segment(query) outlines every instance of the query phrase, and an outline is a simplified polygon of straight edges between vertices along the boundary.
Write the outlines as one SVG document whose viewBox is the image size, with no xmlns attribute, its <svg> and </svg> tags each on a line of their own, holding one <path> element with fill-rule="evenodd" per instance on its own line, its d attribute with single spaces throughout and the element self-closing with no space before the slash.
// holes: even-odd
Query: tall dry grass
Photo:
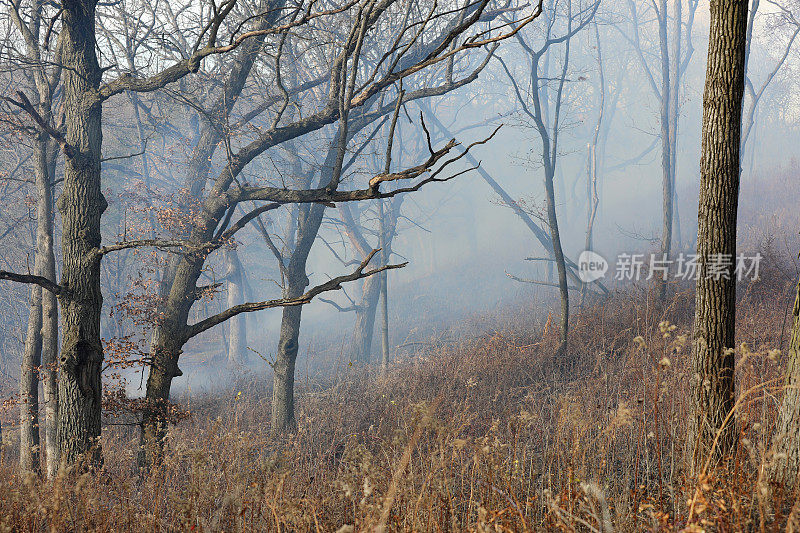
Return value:
<svg viewBox="0 0 800 533">
<path fill-rule="evenodd" d="M 165 462 L 158 470 L 139 477 L 133 470 L 138 433 L 123 418 L 110 419 L 103 436 L 105 466 L 101 473 L 61 477 L 49 483 L 17 472 L 13 446 L 4 446 L 0 471 L 0 530 L 5 531 L 599 531 L 714 530 L 718 531 L 781 530 L 789 523 L 795 496 L 763 481 L 780 387 L 768 386 L 781 376 L 783 357 L 774 351 L 787 341 L 786 305 L 793 274 L 776 266 L 766 269 L 761 282 L 742 287 L 739 305 L 739 391 L 749 391 L 736 412 L 741 444 L 728 466 L 696 482 L 688 480 L 682 468 L 690 403 L 690 350 L 686 337 L 693 313 L 691 290 L 677 286 L 666 310 L 657 305 L 647 287 L 631 287 L 580 311 L 575 317 L 569 358 L 553 359 L 559 338 L 554 324 L 529 328 L 519 316 L 498 321 L 499 328 L 463 344 L 429 347 L 392 367 L 384 377 L 367 368 L 355 369 L 323 386 L 303 383 L 298 408 L 298 433 L 279 440 L 269 437 L 270 392 L 267 383 L 245 379 L 227 393 L 193 399 L 185 406 L 192 416 L 170 429 Z"/>
</svg>

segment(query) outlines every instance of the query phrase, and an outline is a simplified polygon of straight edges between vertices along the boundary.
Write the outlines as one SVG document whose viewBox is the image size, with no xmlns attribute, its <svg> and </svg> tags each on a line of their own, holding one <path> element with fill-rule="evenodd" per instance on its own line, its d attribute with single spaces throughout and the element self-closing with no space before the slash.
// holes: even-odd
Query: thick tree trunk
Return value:
<svg viewBox="0 0 800 533">
<path fill-rule="evenodd" d="M 228 320 L 229 332 L 227 347 L 227 353 L 228 363 L 235 366 L 246 364 L 248 360 L 247 345 L 247 335 L 246 326 L 247 314 L 240 314 Z M 226 250 L 225 254 L 227 265 L 227 307 L 232 307 L 245 301 L 244 275 L 242 267 L 236 252 L 232 250 Z"/>
<path fill-rule="evenodd" d="M 726 264 L 727 274 L 719 277 L 709 270 L 709 264 L 736 261 L 736 231 L 740 167 L 740 135 L 744 74 L 745 38 L 748 3 L 744 0 L 712 0 L 710 7 L 710 33 L 706 79 L 704 94 L 700 169 L 701 177 L 698 217 L 698 261 L 702 266 L 697 280 L 693 354 L 694 386 L 694 411 L 691 421 L 692 471 L 698 474 L 709 457 L 713 465 L 733 451 L 736 441 L 733 417 L 728 418 L 734 405 L 735 358 L 733 353 L 735 326 L 735 282 L 732 265 Z M 719 439 L 715 447 L 714 440 L 719 434 Z"/>
<path fill-rule="evenodd" d="M 63 316 L 63 342 L 60 359 L 58 389 L 59 418 L 58 431 L 62 461 L 71 466 L 83 456 L 96 465 L 101 459 L 98 439 L 101 431 L 101 372 L 103 353 L 100 337 L 100 322 L 102 303 L 100 283 L 100 256 L 97 251 L 101 241 L 100 218 L 107 205 L 101 191 L 100 168 L 102 137 L 100 100 L 95 97 L 101 80 L 101 71 L 96 57 L 95 22 L 95 1 L 64 3 L 63 20 L 64 106 L 65 112 L 66 140 L 75 152 L 65 158 L 64 191 L 58 202 L 63 224 L 62 237 L 63 263 L 62 286 L 66 292 L 61 301 Z"/>
<path fill-rule="evenodd" d="M 797 480 L 800 475 L 800 282 L 798 282 L 796 296 L 793 311 L 793 322 L 789 347 L 784 396 L 779 410 L 775 433 L 773 441 L 774 458 L 770 466 L 770 477 L 772 481 L 782 485 L 787 495 L 791 494 L 797 484 Z"/>
<path fill-rule="evenodd" d="M 281 326 L 275 365 L 273 369 L 273 395 L 271 421 L 271 431 L 273 435 L 280 435 L 295 431 L 297 426 L 294 411 L 294 372 L 298 352 L 302 310 L 302 306 L 291 306 L 283 309 Z M 284 292 L 284 297 L 296 297 L 302 294 L 309 283 L 306 273 L 306 265 L 308 257 L 319 230 L 323 217 L 325 206 L 318 204 L 300 206 L 298 210 L 298 230 L 295 250 L 292 254 L 287 267 L 287 286 Z M 334 141 L 326 159 L 325 169 L 333 168 L 330 164 L 337 143 Z"/>
<path fill-rule="evenodd" d="M 173 256 L 162 274 L 159 293 L 164 300 L 164 314 L 162 320 L 155 328 L 151 345 L 151 361 L 145 396 L 147 407 L 143 414 L 138 463 L 141 470 L 157 463 L 161 460 L 168 422 L 166 408 L 168 404 L 172 380 L 182 374 L 177 364 L 185 341 L 189 312 L 198 296 L 197 285 L 203 266 L 203 257 Z M 200 134 L 189 162 L 185 183 L 186 195 L 181 206 L 182 212 L 199 218 L 199 222 L 181 236 L 197 242 L 209 242 L 218 223 L 228 206 L 215 192 L 204 204 L 201 213 L 192 213 L 205 188 L 213 155 L 222 138 L 223 129 L 214 123 L 207 123 Z M 266 36 L 249 39 L 240 49 L 236 60 L 226 80 L 224 92 L 210 113 L 213 120 L 226 120 L 239 97 Z M 273 25 L 280 14 L 283 0 L 266 0 L 264 5 L 267 16 L 259 18 L 253 29 L 264 29 Z"/>
</svg>

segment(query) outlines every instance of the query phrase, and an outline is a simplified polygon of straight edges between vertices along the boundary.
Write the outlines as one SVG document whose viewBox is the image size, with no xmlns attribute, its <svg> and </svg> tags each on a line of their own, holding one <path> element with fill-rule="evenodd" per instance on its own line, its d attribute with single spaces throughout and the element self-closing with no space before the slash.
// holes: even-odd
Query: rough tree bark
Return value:
<svg viewBox="0 0 800 533">
<path fill-rule="evenodd" d="M 294 411 L 294 381 L 296 360 L 298 352 L 302 306 L 284 308 L 281 323 L 278 347 L 278 351 L 273 369 L 273 393 L 271 417 L 271 434 L 276 435 L 281 435 L 295 430 L 297 426 Z M 290 295 L 294 291 L 301 295 L 302 291 L 290 286 L 286 294 Z"/>
<path fill-rule="evenodd" d="M 716 260 L 733 261 L 736 255 L 736 231 L 740 168 L 740 141 L 744 79 L 745 41 L 748 4 L 746 0 L 712 0 L 710 7 L 710 34 L 704 94 L 700 168 L 701 176 L 698 216 L 698 262 L 701 266 L 696 286 L 696 306 L 693 353 L 694 407 L 691 419 L 690 436 L 693 450 L 691 458 L 692 473 L 699 474 L 708 458 L 714 465 L 732 452 L 737 440 L 733 417 L 728 418 L 735 401 L 734 395 L 735 359 L 733 351 L 735 327 L 735 280 L 729 265 L 726 276 L 716 276 L 709 272 L 708 264 Z"/>
<path fill-rule="evenodd" d="M 66 131 L 64 140 L 70 148 L 65 158 L 63 193 L 58 201 L 63 226 L 62 233 L 63 266 L 60 301 L 63 314 L 62 328 L 63 340 L 59 365 L 58 396 L 58 436 L 62 461 L 74 465 L 82 455 L 91 463 L 97 464 L 101 459 L 98 439 L 101 429 L 101 406 L 102 394 L 100 377 L 104 351 L 100 342 L 100 320 L 102 304 L 100 281 L 100 255 L 97 251 L 101 241 L 100 218 L 108 205 L 101 191 L 101 171 L 102 117 L 101 100 L 96 97 L 101 83 L 101 71 L 96 54 L 95 23 L 96 0 L 73 0 L 63 2 L 62 48 L 64 106 Z"/>
</svg>

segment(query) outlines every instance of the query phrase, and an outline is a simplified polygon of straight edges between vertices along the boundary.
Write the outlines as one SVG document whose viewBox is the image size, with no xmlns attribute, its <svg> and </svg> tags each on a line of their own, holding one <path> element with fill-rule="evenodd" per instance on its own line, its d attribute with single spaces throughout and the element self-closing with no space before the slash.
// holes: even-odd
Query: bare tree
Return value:
<svg viewBox="0 0 800 533">
<path fill-rule="evenodd" d="M 685 15 L 682 0 L 674 2 L 672 26 L 669 22 L 668 4 L 666 0 L 648 0 L 641 10 L 634 0 L 628 0 L 632 35 L 623 34 L 633 47 L 651 91 L 660 104 L 660 128 L 662 180 L 662 229 L 660 253 L 664 260 L 669 260 L 673 246 L 673 238 L 677 232 L 679 238 L 679 218 L 676 214 L 677 206 L 676 170 L 677 160 L 677 145 L 680 110 L 680 86 L 694 51 L 692 40 L 693 23 L 698 5 L 698 0 L 688 0 Z M 657 53 L 647 49 L 642 40 L 642 28 L 647 26 L 642 20 L 651 10 L 655 18 L 657 38 Z M 666 299 L 666 275 L 655 279 L 658 283 L 658 296 L 660 303 Z M 656 76 L 648 60 L 649 55 L 657 58 L 660 77 Z"/>
<path fill-rule="evenodd" d="M 376 318 L 380 318 L 380 330 L 381 356 L 379 360 L 381 366 L 384 370 L 390 362 L 388 310 L 388 294 L 387 277 L 385 272 L 378 276 L 366 279 L 362 284 L 360 299 L 356 302 L 350 298 L 350 305 L 342 306 L 332 301 L 325 300 L 341 312 L 353 312 L 355 316 L 352 344 L 352 360 L 363 364 L 370 363 L 376 322 Z M 378 199 L 375 211 L 362 210 L 356 214 L 349 204 L 343 204 L 339 206 L 342 229 L 358 256 L 365 257 L 370 250 L 377 247 L 381 250 L 379 258 L 381 262 L 386 262 L 392 254 L 392 245 L 401 211 L 403 196 L 398 196 L 388 200 Z M 369 245 L 367 232 L 377 233 L 377 246 Z M 367 217 L 377 219 L 377 231 L 370 230 Z M 353 262 L 344 260 L 345 265 Z"/>
<path fill-rule="evenodd" d="M 548 233 L 519 202 L 514 199 L 487 170 L 472 153 L 465 153 L 465 160 L 476 168 L 476 172 L 489 186 L 505 206 L 509 208 L 531 232 L 552 260 L 554 256 L 552 241 Z M 454 137 L 453 130 L 443 124 L 435 112 L 424 101 L 420 104 L 427 118 L 445 137 L 450 138 Z M 582 283 L 577 273 L 578 266 L 571 260 L 565 256 L 568 277 L 577 285 Z M 602 293 L 608 294 L 608 290 L 599 280 L 594 283 Z"/>
<path fill-rule="evenodd" d="M 584 250 L 593 251 L 593 240 L 594 226 L 597 215 L 599 202 L 598 187 L 598 146 L 606 105 L 606 85 L 600 37 L 598 26 L 595 20 L 594 29 L 597 54 L 599 97 L 597 119 L 591 139 L 587 146 L 587 217 Z M 586 285 L 584 284 L 581 291 L 581 306 L 585 300 L 586 294 Z"/>
<path fill-rule="evenodd" d="M 299 298 L 309 282 L 304 270 L 308 254 L 315 239 L 325 205 L 331 202 L 377 198 L 417 190 L 426 183 L 442 180 L 435 174 L 412 187 L 403 187 L 386 194 L 379 192 L 380 182 L 416 178 L 436 166 L 456 144 L 452 143 L 439 150 L 432 150 L 426 163 L 383 177 L 375 177 L 368 190 L 338 191 L 344 157 L 352 132 L 391 111 L 395 105 L 381 102 L 384 91 L 399 80 L 419 73 L 470 49 L 492 44 L 512 34 L 538 14 L 538 10 L 504 33 L 493 36 L 479 32 L 465 40 L 458 40 L 487 16 L 496 17 L 486 11 L 487 1 L 470 4 L 464 11 L 446 12 L 450 18 L 429 38 L 418 40 L 432 24 L 440 24 L 440 14 L 416 12 L 413 3 L 385 2 L 352 4 L 349 14 L 354 15 L 343 34 L 344 41 L 333 50 L 332 66 L 327 67 L 327 97 L 319 111 L 294 120 L 288 112 L 290 97 L 304 88 L 286 88 L 281 65 L 283 53 L 291 48 L 289 38 L 279 39 L 272 70 L 282 95 L 259 109 L 273 109 L 273 118 L 255 140 L 227 158 L 227 162 L 204 197 L 188 240 L 211 251 L 217 248 L 221 236 L 232 237 L 230 230 L 217 232 L 217 224 L 228 224 L 235 205 L 252 201 L 273 203 L 251 210 L 253 218 L 269 209 L 290 203 L 306 203 L 299 211 L 298 234 L 292 254 L 282 268 L 286 281 L 285 298 Z M 172 379 L 180 374 L 177 364 L 186 335 L 186 321 L 205 256 L 182 257 L 178 261 L 166 298 L 164 319 L 155 332 L 147 394 L 150 407 L 145 413 L 143 436 L 145 447 L 157 451 L 165 429 L 162 407 L 168 399 Z M 236 180 L 244 168 L 260 154 L 283 143 L 313 133 L 338 121 L 339 125 L 329 161 L 324 165 L 318 188 L 287 190 L 281 187 L 240 187 Z M 294 427 L 293 406 L 294 365 L 301 312 L 299 307 L 287 307 L 284 311 L 277 360 L 274 366 L 273 431 L 280 432 Z M 395 37 L 378 54 L 384 58 L 373 65 L 359 61 L 365 38 L 372 39 L 375 31 L 394 20 L 396 7 L 422 18 L 416 23 L 406 22 L 394 30 Z M 475 80 L 481 67 L 462 78 L 409 91 L 404 101 L 438 95 Z M 231 225 L 231 229 L 243 227 L 249 220 Z"/>
<path fill-rule="evenodd" d="M 562 246 L 557 214 L 554 182 L 557 166 L 561 111 L 569 66 L 571 39 L 591 22 L 599 6 L 599 2 L 577 7 L 573 13 L 572 1 L 566 3 L 566 13 L 560 14 L 554 10 L 548 14 L 545 33 L 541 43 L 536 43 L 535 38 L 518 33 L 516 39 L 530 64 L 526 70 L 527 79 L 519 81 L 502 58 L 501 63 L 512 84 L 517 101 L 522 111 L 533 123 L 541 142 L 546 204 L 546 219 L 558 274 L 558 285 L 561 302 L 561 343 L 558 354 L 566 354 L 569 332 L 569 300 L 568 269 Z M 548 61 L 552 49 L 563 44 L 563 55 L 561 67 L 554 80 L 543 69 L 542 61 Z M 555 24 L 563 17 L 565 27 L 558 29 Z M 555 81 L 555 90 L 549 89 L 551 81 Z M 552 116 L 549 110 L 551 96 L 552 100 Z"/>
</svg>

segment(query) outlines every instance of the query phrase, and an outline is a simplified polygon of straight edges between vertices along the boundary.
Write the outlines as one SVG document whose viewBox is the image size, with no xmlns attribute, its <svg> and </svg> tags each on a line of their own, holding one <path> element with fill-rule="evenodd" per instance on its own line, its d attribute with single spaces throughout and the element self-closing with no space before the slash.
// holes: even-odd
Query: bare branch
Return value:
<svg viewBox="0 0 800 533">
<path fill-rule="evenodd" d="M 330 190 L 326 187 L 311 189 L 296 190 L 268 187 L 244 187 L 227 193 L 230 203 L 254 200 L 262 200 L 279 203 L 323 203 L 329 206 L 337 202 L 389 198 L 408 192 L 415 192 L 429 183 L 448 181 L 474 169 L 474 167 L 442 178 L 438 177 L 446 168 L 466 156 L 473 147 L 484 144 L 493 138 L 501 126 L 497 127 L 488 137 L 474 142 L 462 149 L 462 153 L 447 160 L 442 160 L 459 144 L 453 139 L 442 148 L 433 152 L 426 162 L 400 172 L 379 175 L 370 179 L 369 188 L 346 191 Z M 430 172 L 430 176 L 412 186 L 381 192 L 379 188 L 380 184 L 387 181 L 410 180 Z M 433 170 L 438 162 L 442 162 L 438 169 Z"/>
<path fill-rule="evenodd" d="M 285 298 L 240 304 L 227 309 L 219 314 L 214 315 L 188 327 L 185 336 L 185 341 L 229 319 L 242 313 L 253 312 L 276 307 L 287 307 L 307 304 L 315 297 L 323 293 L 342 289 L 342 284 L 348 282 L 362 279 L 383 271 L 405 267 L 408 263 L 386 265 L 367 271 L 365 269 L 380 249 L 374 249 L 361 263 L 355 271 L 350 274 L 336 277 L 312 288 L 299 297 L 293 298 Z"/>
<path fill-rule="evenodd" d="M 340 312 L 352 312 L 357 311 L 362 307 L 357 305 L 352 305 L 345 307 L 341 306 L 334 301 L 319 297 L 318 300 L 325 303 L 330 305 L 336 309 Z"/>
<path fill-rule="evenodd" d="M 37 285 L 49 291 L 58 296 L 64 293 L 64 290 L 62 286 L 42 276 L 27 274 L 21 274 L 0 270 L 0 280 L 6 280 L 20 283 L 33 284 Z"/>
<path fill-rule="evenodd" d="M 520 278 L 507 272 L 505 272 L 509 278 L 519 282 L 538 285 L 546 286 L 551 287 L 558 288 L 561 286 L 557 283 L 547 282 L 543 281 L 535 280 Z M 570 286 L 569 289 L 572 290 L 581 290 L 581 288 L 574 286 Z"/>
<path fill-rule="evenodd" d="M 261 36 L 285 34 L 294 28 L 306 24 L 314 19 L 343 12 L 356 4 L 359 0 L 352 0 L 334 9 L 312 13 L 308 12 L 296 20 L 279 26 L 245 32 L 233 40 L 228 45 L 216 46 L 216 34 L 222 23 L 235 2 L 229 2 L 223 11 L 214 17 L 207 28 L 208 38 L 206 45 L 201 48 L 198 45 L 196 51 L 189 57 L 174 64 L 155 75 L 145 78 L 139 78 L 126 74 L 102 87 L 98 96 L 102 101 L 125 91 L 150 92 L 160 89 L 179 80 L 188 74 L 197 72 L 203 59 L 212 55 L 218 55 L 233 51 L 249 39 Z"/>
</svg>

